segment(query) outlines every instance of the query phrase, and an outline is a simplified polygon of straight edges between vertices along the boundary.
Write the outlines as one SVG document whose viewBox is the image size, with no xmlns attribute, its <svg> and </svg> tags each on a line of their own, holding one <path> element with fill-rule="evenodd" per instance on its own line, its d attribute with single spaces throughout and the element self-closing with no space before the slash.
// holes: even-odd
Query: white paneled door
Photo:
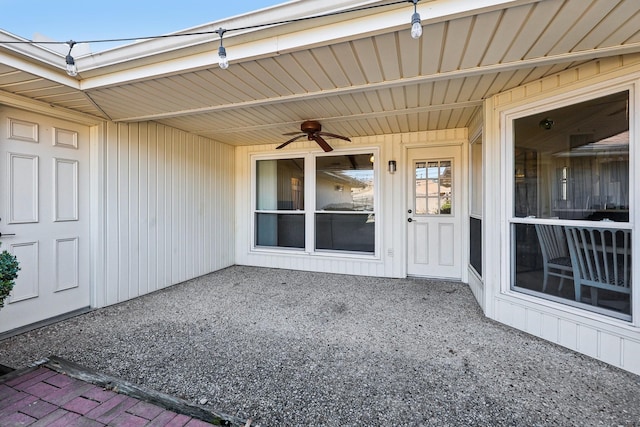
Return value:
<svg viewBox="0 0 640 427">
<path fill-rule="evenodd" d="M 462 217 L 461 146 L 443 146 L 430 148 L 413 148 L 408 150 L 408 190 L 407 195 L 408 261 L 407 271 L 409 275 L 453 279 L 461 279 L 462 271 L 462 246 L 461 235 Z"/>
<path fill-rule="evenodd" d="M 88 307 L 90 303 L 89 266 L 89 127 L 20 110 L 0 106 L 0 232 L 1 250 L 6 250 L 16 255 L 21 269 L 13 291 L 4 308 L 0 309 L 0 333 Z"/>
</svg>

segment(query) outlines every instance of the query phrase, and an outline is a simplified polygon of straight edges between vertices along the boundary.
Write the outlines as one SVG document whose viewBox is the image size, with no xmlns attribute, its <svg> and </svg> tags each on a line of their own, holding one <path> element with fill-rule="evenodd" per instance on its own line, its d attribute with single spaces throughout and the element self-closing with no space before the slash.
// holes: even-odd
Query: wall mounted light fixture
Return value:
<svg viewBox="0 0 640 427">
<path fill-rule="evenodd" d="M 396 160 L 389 160 L 388 165 L 388 170 L 390 174 L 394 174 L 396 171 L 397 166 L 396 164 Z"/>
</svg>

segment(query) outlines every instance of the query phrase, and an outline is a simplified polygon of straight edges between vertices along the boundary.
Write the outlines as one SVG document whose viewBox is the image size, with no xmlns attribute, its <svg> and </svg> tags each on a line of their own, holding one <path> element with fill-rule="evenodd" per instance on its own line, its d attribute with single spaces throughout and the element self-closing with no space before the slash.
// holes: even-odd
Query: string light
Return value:
<svg viewBox="0 0 640 427">
<path fill-rule="evenodd" d="M 414 12 L 411 19 L 411 37 L 415 39 L 419 39 L 422 34 L 422 28 L 421 19 L 419 13 L 417 13 L 417 4 L 419 0 L 407 0 L 413 3 L 414 7 Z"/>
<path fill-rule="evenodd" d="M 69 45 L 69 51 L 67 55 L 66 56 L 66 71 L 69 76 L 73 77 L 77 76 L 78 72 L 78 70 L 73 57 L 71 54 L 71 52 L 76 43 L 75 41 L 71 40 L 66 43 Z"/>
<path fill-rule="evenodd" d="M 0 41 L 0 45 L 5 44 L 32 44 L 36 45 L 57 44 L 65 44 L 69 45 L 69 51 L 65 58 L 66 64 L 66 70 L 68 75 L 74 77 L 78 75 L 78 70 L 75 60 L 71 54 L 71 51 L 76 44 L 103 43 L 108 42 L 121 42 L 168 38 L 213 34 L 217 34 L 220 38 L 220 45 L 218 49 L 219 65 L 221 69 L 227 69 L 229 64 L 225 49 L 222 43 L 223 34 L 227 32 L 247 30 L 299 22 L 318 18 L 335 16 L 348 13 L 368 10 L 397 5 L 409 2 L 414 4 L 414 12 L 411 19 L 411 37 L 418 39 L 422 34 L 422 29 L 420 16 L 417 12 L 417 4 L 419 0 L 395 0 L 388 3 L 364 6 L 351 9 L 337 11 L 324 14 L 286 20 L 249 26 L 227 29 L 220 28 L 216 30 L 199 32 L 170 34 L 154 36 L 122 38 L 75 41 L 71 40 L 67 42 L 51 41 L 35 41 L 31 40 L 11 41 Z"/>
<path fill-rule="evenodd" d="M 220 68 L 224 70 L 228 68 L 229 64 L 228 59 L 226 54 L 226 50 L 223 45 L 223 36 L 226 31 L 226 30 L 221 27 L 215 32 L 220 36 L 220 45 L 218 49 L 219 65 Z"/>
</svg>

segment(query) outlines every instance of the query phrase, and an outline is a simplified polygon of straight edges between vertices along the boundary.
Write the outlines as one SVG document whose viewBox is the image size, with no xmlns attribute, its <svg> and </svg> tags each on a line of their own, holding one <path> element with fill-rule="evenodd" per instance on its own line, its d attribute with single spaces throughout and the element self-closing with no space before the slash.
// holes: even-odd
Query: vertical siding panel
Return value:
<svg viewBox="0 0 640 427">
<path fill-rule="evenodd" d="M 185 157 L 184 182 L 183 180 L 185 202 L 182 204 L 184 214 L 183 219 L 182 249 L 181 256 L 183 263 L 183 267 L 181 277 L 181 281 L 190 276 L 193 259 L 189 255 L 193 256 L 192 244 L 193 242 L 192 238 L 193 236 L 192 230 L 194 221 L 193 216 L 193 178 L 193 169 L 192 158 L 193 146 L 192 135 L 187 135 L 184 139 L 184 147 L 183 149 Z"/>
<path fill-rule="evenodd" d="M 621 338 L 607 332 L 600 332 L 600 358 L 605 362 L 611 364 L 615 366 L 620 366 L 621 358 Z"/>
<path fill-rule="evenodd" d="M 118 171 L 117 175 L 118 183 L 118 193 L 120 202 L 118 212 L 119 271 L 119 291 L 118 289 L 119 300 L 125 300 L 129 298 L 129 241 L 130 237 L 129 232 L 129 160 L 128 156 L 129 152 L 129 142 L 128 127 L 122 124 L 118 126 Z"/>
<path fill-rule="evenodd" d="M 578 326 L 575 322 L 564 319 L 560 319 L 560 325 L 559 344 L 569 348 L 575 350 L 577 349 L 578 333 Z"/>
<path fill-rule="evenodd" d="M 139 159 L 139 124 L 136 123 L 129 126 L 129 139 L 128 156 L 129 164 L 128 175 L 129 197 L 128 222 L 129 224 L 129 264 L 128 287 L 128 298 L 132 298 L 140 295 L 139 282 L 139 264 L 138 260 L 139 252 L 139 193 L 139 169 L 138 165 Z"/>
<path fill-rule="evenodd" d="M 212 226 L 215 220 L 212 210 L 211 189 L 211 176 L 213 173 L 213 164 L 211 161 L 211 150 L 212 144 L 205 140 L 203 156 L 205 166 L 204 183 L 203 199 L 205 204 L 205 227 L 203 235 L 207 237 L 203 239 L 204 251 L 205 272 L 214 270 L 214 264 L 211 249 L 211 240 L 213 240 L 213 228 Z"/>
<path fill-rule="evenodd" d="M 172 269 L 171 254 L 172 242 L 171 225 L 170 221 L 172 213 L 172 203 L 173 199 L 172 186 L 172 145 L 171 130 L 163 126 L 164 149 L 163 166 L 163 172 L 162 179 L 164 186 L 162 196 L 163 212 L 162 245 L 159 247 L 161 251 L 161 264 L 163 268 L 162 274 L 163 274 L 161 285 L 163 288 L 167 286 L 171 283 L 171 273 Z"/>
<path fill-rule="evenodd" d="M 196 271 L 196 275 L 199 276 L 206 273 L 205 261 L 205 249 L 204 245 L 205 227 L 207 216 L 205 206 L 204 190 L 205 186 L 204 177 L 206 173 L 206 166 L 204 154 L 205 142 L 203 138 L 198 138 L 196 157 L 199 162 L 198 187 L 198 193 L 195 195 L 198 203 L 198 214 L 199 218 L 198 227 L 196 231 L 198 246 L 198 265 Z"/>
<path fill-rule="evenodd" d="M 106 223 L 106 261 L 105 276 L 106 280 L 105 301 L 106 305 L 113 304 L 119 301 L 119 257 L 118 253 L 119 243 L 118 216 L 118 201 L 119 201 L 117 173 L 118 173 L 118 126 L 112 123 L 108 123 L 106 131 L 107 137 L 105 179 L 106 191 L 106 207 L 105 211 Z"/>
<path fill-rule="evenodd" d="M 149 221 L 147 245 L 148 245 L 147 267 L 148 275 L 148 284 L 147 291 L 151 292 L 158 289 L 158 274 L 157 270 L 158 238 L 158 176 L 157 172 L 158 160 L 158 140 L 157 125 L 154 123 L 149 123 L 148 128 L 148 162 L 149 166 L 148 171 L 148 199 Z"/>
<path fill-rule="evenodd" d="M 637 374 L 640 374 L 640 342 L 634 340 L 628 339 L 623 340 L 623 367 L 628 370 Z"/>
<path fill-rule="evenodd" d="M 179 166 L 178 189 L 178 203 L 179 212 L 178 221 L 176 225 L 178 245 L 175 253 L 175 257 L 178 261 L 178 274 L 172 283 L 177 283 L 186 279 L 186 254 L 187 222 L 186 207 L 188 198 L 187 187 L 187 163 L 188 159 L 187 152 L 187 137 L 181 132 L 175 130 L 174 133 L 178 142 L 178 150 L 180 158 Z"/>
<path fill-rule="evenodd" d="M 209 243 L 209 252 L 215 269 L 219 264 L 218 255 L 216 249 L 216 245 L 220 236 L 218 232 L 218 224 L 214 221 L 211 225 L 211 236 L 213 237 Z M 218 200 L 216 193 L 218 188 L 217 173 L 215 169 L 211 174 L 210 178 L 211 184 L 209 195 L 210 200 Z M 209 164 L 216 164 L 218 145 L 211 147 L 209 154 Z M 214 216 L 218 216 L 219 212 L 216 211 L 221 207 L 213 205 L 211 209 Z"/>
<path fill-rule="evenodd" d="M 592 357 L 597 358 L 598 354 L 598 331 L 591 327 L 584 325 L 579 325 L 578 334 L 578 351 L 579 351 Z"/>
<path fill-rule="evenodd" d="M 138 166 L 138 196 L 139 209 L 138 212 L 139 217 L 138 240 L 138 295 L 149 293 L 148 274 L 149 258 L 148 260 L 149 247 L 148 243 L 149 237 L 149 208 L 148 204 L 149 200 L 149 149 L 148 126 L 147 122 L 139 125 L 139 138 L 138 153 L 139 157 Z"/>
<path fill-rule="evenodd" d="M 181 180 L 182 162 L 183 162 L 179 134 L 177 130 L 171 130 L 171 161 L 170 165 L 171 171 L 171 179 L 170 184 L 172 200 L 168 210 L 171 213 L 168 219 L 169 227 L 169 233 L 171 236 L 171 243 L 169 249 L 170 256 L 168 260 L 171 266 L 170 283 L 179 282 L 181 276 L 180 273 L 181 262 L 180 257 L 180 244 L 181 240 L 180 231 L 181 218 L 183 199 L 182 201 Z"/>
<path fill-rule="evenodd" d="M 224 147 L 226 154 L 225 164 L 228 165 L 228 169 L 225 173 L 225 183 L 224 187 L 226 200 L 225 205 L 227 212 L 226 224 L 234 224 L 235 216 L 235 202 L 235 193 L 233 184 L 235 175 L 234 151 L 229 147 Z M 232 227 L 226 227 L 227 233 L 227 237 L 225 241 L 225 245 L 226 265 L 232 265 L 235 261 L 235 248 L 235 227 L 231 226 Z"/>
<path fill-rule="evenodd" d="M 193 183 L 193 189 L 192 193 L 193 203 L 193 210 L 194 224 L 192 228 L 192 254 L 191 252 L 192 268 L 190 277 L 196 277 L 200 275 L 201 262 L 200 262 L 202 250 L 201 243 L 202 209 L 201 184 L 202 162 L 199 156 L 200 148 L 200 138 L 194 136 L 192 145 Z"/>
<path fill-rule="evenodd" d="M 195 277 L 195 265 L 197 264 L 196 247 L 197 244 L 196 229 L 198 221 L 198 204 L 197 200 L 194 196 L 197 189 L 196 176 L 198 170 L 194 155 L 196 146 L 196 141 L 194 135 L 189 135 L 187 139 L 188 156 L 187 169 L 187 194 L 189 199 L 185 208 L 187 211 L 187 218 L 186 223 L 187 231 L 185 235 L 187 238 L 185 242 L 186 247 L 185 254 L 187 255 L 186 264 L 186 277 Z"/>
<path fill-rule="evenodd" d="M 107 123 L 105 130 L 105 234 L 105 305 L 120 302 L 233 264 L 235 260 L 234 243 L 235 210 L 234 159 L 235 148 L 154 123 L 124 124 Z"/>
<path fill-rule="evenodd" d="M 193 137 L 192 157 L 193 169 L 193 192 L 192 190 L 194 224 L 192 228 L 192 251 L 191 255 L 192 263 L 192 271 L 189 277 L 196 277 L 200 275 L 201 257 L 202 250 L 201 243 L 202 210 L 201 189 L 201 184 L 202 162 L 199 156 L 200 150 L 200 141 L 199 137 Z"/>
<path fill-rule="evenodd" d="M 211 253 L 209 241 L 212 235 L 212 224 L 214 220 L 211 207 L 212 206 L 210 194 L 211 185 L 209 177 L 213 172 L 213 166 L 210 160 L 210 151 L 211 143 L 203 139 L 202 147 L 203 147 L 202 155 L 203 161 L 203 184 L 202 197 L 204 209 L 204 225 L 202 242 L 203 250 L 203 274 L 209 271 L 213 270 L 212 254 Z"/>
<path fill-rule="evenodd" d="M 213 172 L 212 176 L 213 180 L 212 191 L 213 189 L 212 199 L 214 202 L 214 207 L 215 211 L 212 216 L 215 218 L 214 229 L 215 227 L 212 251 L 215 255 L 215 267 L 218 268 L 223 262 L 221 258 L 221 246 L 219 242 L 224 238 L 220 226 L 223 221 L 224 210 L 220 202 L 219 196 L 221 187 L 221 183 L 219 179 L 220 175 L 220 171 L 216 168 Z M 219 164 L 220 161 L 221 147 L 217 145 L 212 152 L 211 164 Z"/>
</svg>

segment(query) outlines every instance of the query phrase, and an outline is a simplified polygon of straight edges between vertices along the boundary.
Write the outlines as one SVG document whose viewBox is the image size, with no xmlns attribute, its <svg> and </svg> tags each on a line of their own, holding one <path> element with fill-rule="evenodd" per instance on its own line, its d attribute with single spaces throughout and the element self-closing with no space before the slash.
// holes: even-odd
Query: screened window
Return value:
<svg viewBox="0 0 640 427">
<path fill-rule="evenodd" d="M 292 159 L 262 160 L 256 161 L 256 201 L 255 224 L 255 246 L 304 248 L 305 242 L 304 189 L 304 159 L 300 158 Z"/>
<path fill-rule="evenodd" d="M 512 288 L 524 292 L 627 320 L 631 318 L 631 228 L 628 224 L 630 203 L 629 180 L 629 93 L 625 91 L 513 120 L 513 217 L 511 221 L 512 261 Z"/>
<path fill-rule="evenodd" d="M 375 248 L 374 176 L 374 157 L 372 153 L 352 155 L 326 156 L 316 158 L 316 178 L 315 247 L 319 250 L 335 250 L 373 253 Z"/>
</svg>

